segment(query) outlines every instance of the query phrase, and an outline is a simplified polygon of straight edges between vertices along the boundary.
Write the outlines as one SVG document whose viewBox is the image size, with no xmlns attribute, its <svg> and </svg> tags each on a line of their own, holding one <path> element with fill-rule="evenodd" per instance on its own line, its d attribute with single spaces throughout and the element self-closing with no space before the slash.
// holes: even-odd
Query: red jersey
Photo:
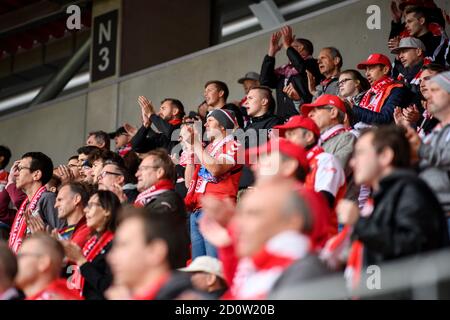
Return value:
<svg viewBox="0 0 450 320">
<path fill-rule="evenodd" d="M 32 296 L 26 298 L 26 300 L 82 300 L 77 291 L 67 287 L 67 279 L 57 279 L 52 282 L 44 289 L 38 293 Z"/>
<path fill-rule="evenodd" d="M 242 164 L 239 164 L 238 154 L 243 155 L 241 144 L 234 140 L 234 136 L 230 135 L 221 140 L 210 144 L 206 148 L 206 152 L 214 158 L 219 160 L 224 159 L 229 163 L 235 164 L 230 170 L 219 177 L 215 177 L 203 166 L 199 164 L 196 165 L 194 175 L 189 187 L 185 201 L 187 208 L 192 211 L 201 208 L 200 198 L 205 194 L 212 195 L 221 198 L 231 198 L 236 200 L 236 198 L 239 186 L 239 182 L 242 172 Z"/>
</svg>

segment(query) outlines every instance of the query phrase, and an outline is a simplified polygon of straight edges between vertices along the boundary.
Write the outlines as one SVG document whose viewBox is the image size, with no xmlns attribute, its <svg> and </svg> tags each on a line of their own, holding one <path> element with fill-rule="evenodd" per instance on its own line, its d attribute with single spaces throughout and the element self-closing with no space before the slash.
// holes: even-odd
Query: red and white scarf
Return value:
<svg viewBox="0 0 450 320">
<path fill-rule="evenodd" d="M 423 71 L 422 68 L 414 77 L 410 82 L 411 85 L 420 85 L 420 77 Z M 425 58 L 423 62 L 423 66 L 428 65 L 432 62 L 432 59 L 428 58 Z M 397 76 L 397 80 L 400 81 L 405 81 L 405 76 L 401 73 Z"/>
<path fill-rule="evenodd" d="M 349 131 L 349 129 L 344 127 L 344 125 L 340 124 L 327 129 L 325 132 L 322 133 L 318 142 L 318 146 L 321 146 L 326 142 L 336 136 L 344 132 Z"/>
<path fill-rule="evenodd" d="M 82 250 L 82 252 L 88 262 L 92 262 L 113 239 L 114 235 L 111 231 L 106 231 L 99 237 L 96 235 L 92 236 L 85 244 Z M 67 285 L 69 289 L 78 289 L 80 296 L 82 296 L 85 280 L 81 274 L 79 266 L 75 266 L 73 275 L 68 279 L 68 283 Z"/>
<path fill-rule="evenodd" d="M 167 179 L 164 179 L 159 181 L 149 188 L 138 195 L 134 203 L 135 208 L 136 207 L 143 207 L 158 195 L 165 192 L 169 190 L 174 190 L 174 185 L 172 181 Z"/>
<path fill-rule="evenodd" d="M 231 288 L 224 297 L 224 299 L 265 299 L 273 286 L 284 271 L 296 261 L 305 257 L 311 251 L 311 245 L 308 237 L 294 231 L 287 231 L 279 234 L 269 240 L 263 249 L 251 257 L 241 259 L 238 264 Z"/>
<path fill-rule="evenodd" d="M 393 79 L 387 76 L 385 76 L 379 80 L 375 83 L 372 86 L 366 93 L 361 100 L 359 107 L 360 107 L 376 112 L 380 112 L 384 103 L 386 99 L 389 95 L 391 90 L 396 87 L 401 87 L 403 84 L 396 84 Z"/>
<path fill-rule="evenodd" d="M 128 143 L 127 145 L 118 149 L 117 152 L 121 157 L 123 157 L 131 151 L 132 149 L 131 143 Z"/>
<path fill-rule="evenodd" d="M 41 186 L 32 197 L 30 203 L 27 197 L 24 201 L 23 201 L 16 215 L 11 229 L 9 241 L 9 246 L 12 251 L 17 254 L 18 251 L 26 235 L 27 226 L 25 212 L 28 209 L 31 213 L 35 210 L 40 199 L 42 195 L 46 190 L 46 186 Z"/>
<path fill-rule="evenodd" d="M 354 229 L 350 226 L 346 225 L 339 233 L 328 241 L 320 254 L 320 258 L 327 263 L 328 266 L 334 269 L 338 269 L 340 265 L 345 259 L 344 255 L 347 249 L 349 249 L 344 275 L 346 280 L 347 286 L 350 290 L 356 289 L 359 285 L 361 278 L 361 274 L 363 266 L 364 245 L 360 240 L 351 241 L 351 236 Z M 361 216 L 366 217 L 370 216 L 374 208 L 373 199 L 369 198 L 366 203 L 360 214 Z"/>
<path fill-rule="evenodd" d="M 197 164 L 194 173 L 193 177 L 191 181 L 188 189 L 187 194 L 188 195 L 192 193 L 203 193 L 205 192 L 208 181 L 202 178 L 199 173 L 201 166 L 200 164 Z M 213 142 L 213 144 L 208 146 L 207 149 L 208 155 L 209 153 L 211 157 L 216 158 L 218 157 L 220 152 L 223 152 L 223 148 L 225 144 L 229 142 L 234 140 L 234 135 L 228 135 L 223 139 L 217 142 Z M 226 178 L 231 172 L 226 172 L 220 179 Z M 236 148 L 231 151 L 237 151 L 237 144 L 234 148 Z"/>
</svg>

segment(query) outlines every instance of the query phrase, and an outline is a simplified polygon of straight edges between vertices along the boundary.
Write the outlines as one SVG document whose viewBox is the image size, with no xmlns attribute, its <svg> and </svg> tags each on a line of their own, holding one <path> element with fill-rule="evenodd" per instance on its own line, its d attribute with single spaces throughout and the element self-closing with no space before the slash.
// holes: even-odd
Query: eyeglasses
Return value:
<svg viewBox="0 0 450 320">
<path fill-rule="evenodd" d="M 102 178 L 103 178 L 108 174 L 118 176 L 122 176 L 122 174 L 120 173 L 105 171 L 104 171 L 98 176 Z"/>
<path fill-rule="evenodd" d="M 28 169 L 31 170 L 31 168 L 30 167 L 18 166 L 17 168 L 18 172 L 19 172 L 24 169 Z"/>
<path fill-rule="evenodd" d="M 344 84 L 349 81 L 354 80 L 350 78 L 346 78 L 348 79 L 344 79 L 338 82 L 337 85 L 340 86 Z"/>
</svg>

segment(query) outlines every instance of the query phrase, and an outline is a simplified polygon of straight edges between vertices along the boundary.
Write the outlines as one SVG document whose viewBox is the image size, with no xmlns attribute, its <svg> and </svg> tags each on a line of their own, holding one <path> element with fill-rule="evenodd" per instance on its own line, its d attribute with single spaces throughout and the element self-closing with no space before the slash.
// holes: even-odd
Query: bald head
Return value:
<svg viewBox="0 0 450 320">
<path fill-rule="evenodd" d="M 37 254 L 43 257 L 49 257 L 51 265 L 49 269 L 58 276 L 61 270 L 63 261 L 65 254 L 63 246 L 55 239 L 46 234 L 42 233 L 38 233 L 28 238 L 23 242 L 22 247 L 32 247 L 32 251 Z"/>
<path fill-rule="evenodd" d="M 243 197 L 238 207 L 236 218 L 238 233 L 238 252 L 240 256 L 250 256 L 261 250 L 268 241 L 276 235 L 286 231 L 306 232 L 312 228 L 312 222 L 311 213 L 304 200 L 299 196 L 295 190 L 295 185 L 289 181 L 268 185 L 260 186 L 247 192 Z M 279 196 L 273 197 L 274 193 Z"/>
</svg>

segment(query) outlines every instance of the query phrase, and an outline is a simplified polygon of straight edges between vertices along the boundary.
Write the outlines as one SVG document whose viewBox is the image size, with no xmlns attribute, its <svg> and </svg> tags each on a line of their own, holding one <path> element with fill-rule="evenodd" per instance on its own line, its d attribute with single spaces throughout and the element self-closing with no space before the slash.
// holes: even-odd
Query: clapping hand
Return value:
<svg viewBox="0 0 450 320">
<path fill-rule="evenodd" d="M 282 47 L 280 43 L 280 40 L 282 35 L 280 31 L 278 31 L 272 34 L 270 39 L 269 46 L 268 55 L 272 57 L 274 57 L 278 51 L 280 51 Z"/>
<path fill-rule="evenodd" d="M 286 50 L 291 45 L 295 38 L 295 34 L 294 36 L 292 32 L 292 27 L 288 26 L 285 26 L 281 28 L 282 40 L 283 46 Z"/>
<path fill-rule="evenodd" d="M 138 102 L 141 108 L 141 110 L 142 122 L 145 127 L 148 127 L 150 124 L 150 116 L 155 113 L 154 108 L 151 101 L 149 100 L 144 96 L 139 96 L 138 98 Z"/>
</svg>

